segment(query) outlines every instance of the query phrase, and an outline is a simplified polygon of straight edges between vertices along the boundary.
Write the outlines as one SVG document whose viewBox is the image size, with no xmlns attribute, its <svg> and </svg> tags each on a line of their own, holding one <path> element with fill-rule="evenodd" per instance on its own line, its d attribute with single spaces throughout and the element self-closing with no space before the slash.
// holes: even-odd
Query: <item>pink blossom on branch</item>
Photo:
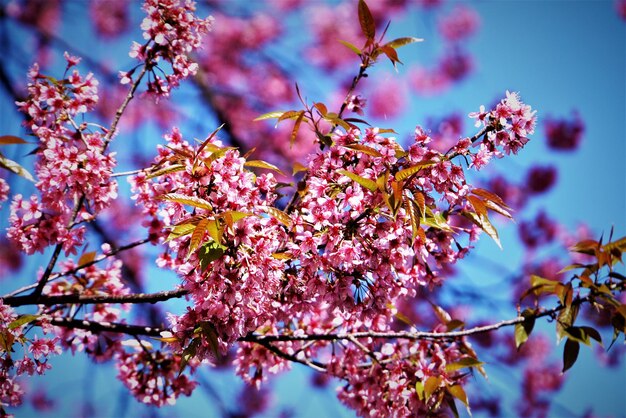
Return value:
<svg viewBox="0 0 626 418">
<path fill-rule="evenodd" d="M 213 23 L 213 16 L 201 19 L 194 15 L 196 8 L 194 0 L 146 0 L 143 5 L 143 10 L 147 15 L 142 22 L 143 38 L 147 41 L 144 45 L 134 42 L 129 55 L 145 64 L 150 73 L 148 84 L 148 91 L 158 96 L 168 96 L 171 89 L 178 86 L 181 80 L 197 73 L 198 64 L 191 61 L 189 54 L 200 47 L 202 36 L 210 31 Z M 173 72 L 164 76 L 160 75 L 153 68 L 160 67 L 160 60 L 168 61 Z M 131 82 L 134 70 L 119 73 L 123 84 Z"/>
<path fill-rule="evenodd" d="M 0 205 L 5 201 L 8 199 L 9 193 L 9 186 L 7 182 L 4 179 L 0 178 Z"/>
<path fill-rule="evenodd" d="M 27 201 L 19 194 L 14 197 L 11 207 L 9 238 L 28 254 L 39 251 L 50 245 L 62 244 L 66 253 L 72 252 L 83 240 L 84 226 L 74 227 L 75 219 L 88 220 L 117 198 L 117 183 L 109 178 L 116 163 L 113 153 L 106 153 L 104 136 L 98 131 L 92 131 L 87 123 L 78 124 L 75 120 L 93 109 L 98 99 L 98 82 L 91 73 L 84 77 L 74 68 L 81 59 L 65 53 L 67 63 L 65 79 L 59 80 L 40 74 L 38 65 L 34 64 L 29 72 L 28 98 L 22 102 L 17 102 L 18 107 L 26 116 L 25 126 L 39 139 L 35 169 L 37 179 L 36 186 L 41 197 L 33 196 Z M 78 201 L 85 200 L 86 206 L 79 209 Z"/>
</svg>

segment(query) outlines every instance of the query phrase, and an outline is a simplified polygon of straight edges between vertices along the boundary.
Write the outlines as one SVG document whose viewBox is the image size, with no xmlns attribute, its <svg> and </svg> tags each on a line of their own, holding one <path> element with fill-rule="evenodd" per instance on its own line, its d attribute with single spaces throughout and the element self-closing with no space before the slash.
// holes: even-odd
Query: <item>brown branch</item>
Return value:
<svg viewBox="0 0 626 418">
<path fill-rule="evenodd" d="M 133 336 L 138 336 L 140 335 L 154 337 L 161 337 L 161 332 L 165 331 L 165 329 L 154 327 L 107 322 L 98 322 L 67 318 L 53 318 L 49 321 L 51 325 L 75 329 L 84 329 L 95 333 L 102 332 L 108 332 L 121 333 Z"/>
<path fill-rule="evenodd" d="M 479 139 L 488 133 L 494 131 L 495 129 L 492 125 L 488 125 L 484 127 L 480 130 L 480 131 L 470 138 L 469 138 L 471 143 L 473 144 Z M 451 153 L 448 157 L 448 154 L 456 147 L 452 146 L 444 155 L 449 159 L 453 159 L 457 156 L 462 155 L 458 152 Z"/>
<path fill-rule="evenodd" d="M 277 356 L 286 360 L 301 364 L 311 368 L 319 372 L 325 373 L 327 370 L 327 365 L 323 363 L 313 360 L 301 359 L 293 355 L 291 355 L 282 351 L 270 343 L 271 342 L 263 341 L 260 342 L 254 341 L 258 344 L 262 346 Z"/>
<path fill-rule="evenodd" d="M 51 275 L 48 281 L 52 281 L 62 277 L 70 275 L 115 255 L 122 251 L 144 244 L 150 241 L 149 237 L 129 244 L 127 244 L 114 249 L 108 253 L 101 256 L 74 268 L 66 271 L 62 273 L 58 273 L 54 275 Z M 2 298 L 8 298 L 17 295 L 21 293 L 35 288 L 38 284 L 32 284 L 18 289 L 8 294 L 1 297 Z"/>
<path fill-rule="evenodd" d="M 63 243 L 58 243 L 55 247 L 52 255 L 44 272 L 31 296 L 36 299 L 40 298 L 45 285 L 50 277 L 55 266 L 63 246 Z M 81 208 L 84 203 L 85 199 L 84 195 L 83 195 L 75 202 L 76 204 L 71 217 L 71 221 L 68 227 L 69 229 L 76 219 Z"/>
<path fill-rule="evenodd" d="M 42 296 L 36 299 L 34 295 L 16 296 L 11 296 L 3 299 L 3 304 L 15 307 L 27 305 L 38 305 L 51 306 L 59 304 L 90 304 L 117 303 L 121 304 L 126 303 L 131 303 L 135 304 L 142 303 L 150 303 L 152 304 L 170 299 L 183 297 L 190 292 L 185 289 L 172 290 L 154 293 L 141 293 L 125 295 L 94 295 L 88 296 L 77 294 Z"/>
<path fill-rule="evenodd" d="M 522 316 L 488 325 L 475 327 L 465 330 L 446 332 L 437 332 L 417 331 L 413 332 L 401 331 L 396 332 L 392 331 L 384 332 L 369 331 L 346 333 L 314 334 L 284 335 L 260 335 L 251 333 L 238 339 L 239 342 L 246 342 L 257 343 L 265 346 L 272 342 L 303 341 L 332 341 L 373 338 L 386 339 L 431 340 L 450 340 L 490 332 L 502 328 L 522 323 L 530 318 L 539 318 L 553 315 L 566 308 L 560 304 L 556 307 L 527 317 Z M 105 331 L 125 333 L 132 335 L 147 335 L 152 336 L 167 329 L 150 328 L 143 334 L 137 331 L 146 327 L 117 323 L 99 323 L 90 321 L 62 319 L 64 320 L 53 324 L 59 326 L 73 327 L 75 324 L 77 328 L 93 331 Z M 572 303 L 577 306 L 589 300 L 585 297 L 576 300 Z"/>
<path fill-rule="evenodd" d="M 117 110 L 113 121 L 107 133 L 104 138 L 104 143 L 103 152 L 105 151 L 113 136 L 124 112 L 130 102 L 134 97 L 134 95 L 142 79 L 148 70 L 148 64 L 145 64 L 137 77 L 131 86 L 124 100 L 120 106 Z"/>
</svg>

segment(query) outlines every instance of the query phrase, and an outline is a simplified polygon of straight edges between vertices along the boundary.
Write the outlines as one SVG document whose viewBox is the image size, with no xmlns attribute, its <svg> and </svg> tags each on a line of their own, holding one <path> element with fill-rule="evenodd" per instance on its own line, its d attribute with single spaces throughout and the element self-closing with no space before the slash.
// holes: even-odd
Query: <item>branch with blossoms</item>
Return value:
<svg viewBox="0 0 626 418">
<path fill-rule="evenodd" d="M 436 324 L 422 331 L 400 313 L 399 305 L 426 300 L 421 292 L 444 285 L 448 269 L 467 254 L 483 232 L 500 245 L 498 233 L 490 218 L 494 213 L 512 219 L 510 206 L 496 193 L 469 183 L 465 172 L 522 150 L 535 130 L 536 112 L 511 91 L 491 109 L 469 114 L 480 130 L 471 137 L 461 137 L 445 154 L 434 147 L 428 131 L 417 126 L 412 143 L 403 147 L 393 130 L 369 126 L 366 121 L 348 116 L 365 104 L 354 91 L 380 57 L 401 65 L 397 49 L 421 40 L 403 37 L 386 42 L 366 2 L 360 0 L 356 9 L 364 45 L 342 42 L 361 62 L 337 112 L 320 101 L 308 102 L 297 88 L 302 109 L 271 112 L 256 120 L 293 121 L 289 142 L 296 147 L 301 130 L 311 130 L 317 150 L 304 164 L 294 166 L 298 186 L 285 193 L 284 172 L 277 166 L 220 141 L 220 127 L 200 141 L 188 141 L 177 127 L 171 130 L 150 166 L 127 173 L 113 174 L 116 154 L 108 150 L 129 107 L 147 78 L 146 94 L 163 101 L 180 82 L 197 73 L 198 67 L 190 58 L 213 23 L 213 18 L 197 18 L 192 0 L 144 1 L 143 44 L 134 42 L 129 55 L 139 61 L 135 68 L 120 73 L 121 83 L 130 85 L 108 128 L 82 122 L 98 100 L 96 79 L 74 69 L 80 61 L 66 53 L 67 71 L 60 80 L 41 74 L 36 63 L 29 73 L 28 98 L 17 105 L 27 116 L 26 126 L 38 140 L 35 168 L 37 194 L 27 198 L 17 193 L 12 200 L 8 238 L 27 255 L 53 247 L 52 255 L 36 282 L 0 298 L 0 412 L 21 402 L 20 375 L 46 372 L 49 356 L 65 350 L 83 351 L 96 361 L 115 360 L 120 380 L 139 401 L 158 406 L 173 404 L 179 395 L 190 395 L 196 385 L 189 376 L 204 364 L 214 364 L 232 352 L 237 375 L 258 388 L 271 375 L 299 363 L 345 381 L 337 397 L 360 415 L 403 416 L 455 412 L 457 400 L 470 409 L 465 388 L 471 371 L 484 372 L 479 357 L 467 338 L 514 326 L 517 349 L 527 342 L 537 319 L 547 317 L 556 323 L 558 338 L 564 339 L 563 372 L 577 360 L 580 343 L 602 342 L 597 329 L 576 322 L 579 309 L 588 305 L 611 317 L 615 340 L 626 331 L 625 277 L 615 270 L 626 248 L 625 239 L 577 242 L 571 249 L 587 257 L 585 263 L 574 263 L 566 269 L 579 272 L 565 281 L 530 275 L 530 287 L 522 295 L 516 318 L 473 327 L 431 302 Z M 116 178 L 126 175 L 149 237 L 112 250 L 106 243 L 98 252 L 78 252 L 86 241 L 86 225 L 96 220 L 118 198 Z M 177 289 L 152 293 L 132 293 L 122 278 L 122 262 L 116 255 L 149 242 L 159 248 L 156 266 L 175 272 L 182 282 Z M 186 312 L 167 316 L 168 325 L 131 324 L 126 313 L 132 306 L 186 298 Z M 14 307 L 36 306 L 36 313 L 18 314 Z M 24 169 L 2 159 L 14 172 L 28 177 Z M 559 300 L 547 308 L 539 304 L 548 296 Z M 5 136 L 2 143 L 20 143 L 19 138 Z M 159 349 L 141 335 L 163 343 Z M 47 337 L 31 336 L 38 327 Z M 400 321 L 410 328 L 397 330 Z"/>
</svg>

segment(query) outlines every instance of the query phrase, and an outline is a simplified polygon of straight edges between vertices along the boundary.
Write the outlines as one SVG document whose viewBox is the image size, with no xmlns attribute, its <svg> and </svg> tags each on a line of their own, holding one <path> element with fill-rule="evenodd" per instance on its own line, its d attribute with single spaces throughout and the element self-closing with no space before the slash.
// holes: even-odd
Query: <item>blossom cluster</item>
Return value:
<svg viewBox="0 0 626 418">
<path fill-rule="evenodd" d="M 463 343 L 441 344 L 430 341 L 413 341 L 375 342 L 371 339 L 364 341 L 365 347 L 377 347 L 376 360 L 367 362 L 367 356 L 357 346 L 344 349 L 340 356 L 334 356 L 329 366 L 329 372 L 346 380 L 346 384 L 340 387 L 337 395 L 340 401 L 355 411 L 360 417 L 396 417 L 418 415 L 428 415 L 429 411 L 433 411 L 446 395 L 446 388 L 464 383 L 467 374 L 459 370 L 449 371 L 445 367 L 467 356 L 465 350 L 471 349 Z M 434 383 L 432 394 L 427 398 L 416 391 L 416 386 L 423 385 L 431 378 Z"/>
<path fill-rule="evenodd" d="M 475 126 L 489 128 L 487 133 L 480 143 L 480 150 L 472 156 L 472 166 L 480 170 L 492 157 L 501 158 L 503 154 L 517 153 L 528 141 L 528 135 L 533 134 L 536 123 L 536 112 L 529 106 L 521 102 L 519 95 L 507 91 L 506 96 L 493 110 L 487 112 L 482 105 L 479 112 L 470 113 L 470 117 L 476 119 Z M 466 141 L 465 150 L 469 147 L 470 143 Z"/>
<path fill-rule="evenodd" d="M 72 252 L 82 241 L 85 227 L 72 227 L 76 219 L 88 220 L 117 198 L 117 183 L 110 178 L 115 162 L 115 154 L 105 152 L 106 140 L 100 131 L 91 132 L 86 122 L 78 123 L 77 119 L 92 109 L 98 100 L 97 88 L 98 82 L 90 72 L 85 78 L 76 70 L 69 71 L 81 60 L 66 53 L 65 58 L 67 62 L 66 77 L 59 81 L 40 73 L 38 64 L 33 65 L 29 73 L 28 99 L 17 103 L 20 109 L 27 117 L 25 124 L 39 140 L 35 170 L 37 180 L 36 184 L 40 197 L 34 195 L 27 199 L 18 194 L 12 200 L 8 236 L 20 249 L 28 254 L 42 250 L 49 245 L 62 244 L 65 252 Z"/>
<path fill-rule="evenodd" d="M 167 136 L 168 147 L 161 147 L 155 165 L 164 174 L 153 176 L 143 173 L 131 179 L 134 197 L 147 216 L 154 240 L 166 238 L 169 228 L 168 250 L 157 259 L 159 266 L 173 269 L 183 277 L 183 286 L 189 291 L 194 304 L 182 315 L 171 319 L 174 332 L 184 346 L 195 338 L 201 338 L 202 344 L 197 350 L 198 358 L 210 358 L 230 344 L 270 319 L 277 303 L 274 297 L 278 294 L 283 283 L 284 261 L 272 256 L 281 249 L 286 238 L 285 227 L 275 217 L 266 215 L 276 198 L 276 181 L 272 173 L 267 173 L 256 176 L 244 167 L 245 161 L 236 150 L 223 146 L 217 139 L 209 139 L 199 153 L 183 138 L 177 129 Z M 201 322 L 205 323 L 204 329 L 195 332 Z"/>
<path fill-rule="evenodd" d="M 4 406 L 16 406 L 21 404 L 24 391 L 17 379 L 20 375 L 26 375 L 43 374 L 51 367 L 47 361 L 50 356 L 61 353 L 61 349 L 58 343 L 58 337 L 46 338 L 41 338 L 36 335 L 31 338 L 25 337 L 30 322 L 38 318 L 35 316 L 19 317 L 13 308 L 4 304 L 0 298 L 0 414 L 5 415 Z M 42 329 L 44 333 L 51 332 L 51 327 L 46 322 L 46 318 L 39 318 L 42 322 Z"/>
<path fill-rule="evenodd" d="M 192 304 L 183 315 L 169 315 L 174 337 L 173 348 L 199 360 L 215 362 L 230 345 L 254 332 L 280 333 L 275 323 L 293 324 L 301 332 L 321 333 L 336 329 L 351 333 L 366 330 L 388 331 L 397 301 L 415 296 L 419 288 L 441 283 L 440 271 L 464 256 L 468 249 L 459 245 L 459 233 L 465 233 L 470 242 L 477 237 L 481 224 L 468 224 L 460 214 L 472 209 L 468 198 L 473 189 L 466 183 L 463 168 L 429 146 L 432 140 L 421 128 L 416 129 L 415 142 L 405 151 L 394 138 L 384 137 L 376 127 L 361 132 L 357 128 L 333 134 L 333 146 L 310 157 L 302 193 L 282 211 L 276 208 L 277 184 L 271 172 L 255 176 L 235 149 L 223 146 L 213 135 L 194 147 L 184 140 L 178 129 L 166 136 L 167 146 L 161 146 L 152 167 L 130 179 L 134 198 L 146 216 L 144 225 L 150 228 L 152 242 L 167 242 L 167 250 L 157 259 L 157 265 L 175 270 L 183 278 L 183 287 L 189 291 Z M 238 373 L 249 383 L 258 386 L 271 374 L 284 370 L 288 364 L 263 347 L 240 343 L 235 362 Z M 498 141 L 497 146 L 508 147 L 516 140 L 521 147 L 529 126 L 518 126 L 531 110 L 510 93 L 492 113 L 502 115 L 495 131 L 508 134 L 509 141 L 487 137 L 483 141 Z M 325 344 L 307 345 L 293 341 L 274 346 L 287 354 L 313 358 L 325 352 Z M 441 366 L 461 355 L 447 345 Z M 471 154 L 467 137 L 454 148 L 457 154 Z M 380 371 L 390 386 L 396 377 L 384 370 Z M 415 381 L 418 370 L 403 379 Z M 352 354 L 362 362 L 364 353 Z M 346 357 L 342 356 L 343 368 L 348 367 Z M 427 354 L 414 352 L 410 358 Z M 339 377 L 353 374 L 335 372 Z M 442 388 L 453 383 L 441 381 Z"/>
<path fill-rule="evenodd" d="M 0 204 L 8 199 L 10 189 L 8 184 L 4 179 L 0 178 Z"/>
<path fill-rule="evenodd" d="M 122 281 L 122 262 L 118 260 L 113 260 L 103 267 L 92 265 L 79 269 L 78 263 L 72 260 L 66 260 L 61 265 L 61 274 L 67 276 L 48 283 L 44 289 L 46 295 L 62 295 L 79 293 L 86 296 L 96 296 L 100 295 L 119 296 L 128 294 L 130 290 Z M 122 348 L 119 343 L 119 337 L 115 335 L 97 334 L 88 330 L 80 329 L 63 328 L 59 327 L 55 329 L 62 347 L 73 352 L 84 352 L 91 356 L 93 360 L 101 362 L 113 358 Z M 117 322 L 121 320 L 123 311 L 131 307 L 125 303 L 118 308 L 111 304 L 99 303 L 85 306 L 81 311 L 82 319 L 98 322 Z M 70 308 L 65 309 L 57 309 L 50 315 L 60 318 L 75 314 Z M 103 245 L 104 252 L 110 249 L 107 244 Z"/>
<path fill-rule="evenodd" d="M 174 405 L 177 397 L 182 394 L 189 396 L 197 384 L 181 373 L 182 361 L 180 356 L 175 356 L 158 351 L 149 351 L 145 348 L 137 347 L 137 351 L 132 353 L 122 352 L 116 365 L 118 372 L 118 377 L 136 398 L 141 402 L 159 407 L 166 405 Z"/>
<path fill-rule="evenodd" d="M 146 0 L 143 4 L 143 9 L 147 15 L 141 23 L 144 38 L 147 42 L 142 45 L 134 41 L 129 55 L 146 64 L 151 72 L 152 78 L 149 82 L 148 87 L 149 91 L 157 95 L 168 96 L 171 89 L 179 85 L 180 80 L 196 74 L 199 65 L 191 61 L 188 54 L 201 46 L 202 35 L 210 31 L 214 19 L 210 16 L 203 20 L 194 15 L 196 8 L 194 0 Z M 170 63 L 173 73 L 166 75 L 164 79 L 152 71 L 152 66 L 158 66 L 161 59 Z M 121 73 L 122 83 L 129 83 L 135 70 Z"/>
</svg>

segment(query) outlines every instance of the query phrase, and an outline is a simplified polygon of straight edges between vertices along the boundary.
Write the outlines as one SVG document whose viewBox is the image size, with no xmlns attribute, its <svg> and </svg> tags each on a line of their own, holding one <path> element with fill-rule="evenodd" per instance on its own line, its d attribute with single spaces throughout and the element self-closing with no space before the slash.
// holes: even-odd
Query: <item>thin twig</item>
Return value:
<svg viewBox="0 0 626 418">
<path fill-rule="evenodd" d="M 48 281 L 52 281 L 75 273 L 85 268 L 100 262 L 110 257 L 114 256 L 120 252 L 146 243 L 150 241 L 149 237 L 117 248 L 89 262 L 87 262 L 64 272 L 51 275 Z M 36 284 L 30 284 L 32 285 L 25 286 L 1 297 L 6 298 L 11 297 L 32 289 L 38 285 Z"/>
<path fill-rule="evenodd" d="M 124 100 L 120 106 L 117 110 L 113 121 L 109 129 L 104 138 L 103 152 L 105 151 L 117 129 L 117 127 L 125 110 L 130 102 L 133 98 L 136 91 L 142 79 L 146 73 L 148 69 L 148 65 L 147 64 L 143 66 L 141 71 L 131 86 Z"/>
</svg>

